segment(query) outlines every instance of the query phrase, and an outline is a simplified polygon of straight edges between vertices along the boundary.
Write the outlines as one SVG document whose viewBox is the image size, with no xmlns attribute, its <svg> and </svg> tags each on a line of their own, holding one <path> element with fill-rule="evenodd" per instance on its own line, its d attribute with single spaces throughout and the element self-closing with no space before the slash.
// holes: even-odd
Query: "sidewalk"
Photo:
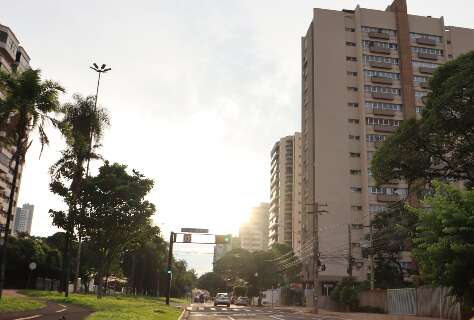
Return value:
<svg viewBox="0 0 474 320">
<path fill-rule="evenodd" d="M 400 315 L 384 314 L 370 313 L 348 312 L 338 312 L 320 309 L 319 314 L 323 316 L 329 316 L 333 318 L 338 318 L 342 320 L 431 320 L 438 319 L 440 318 L 424 317 L 415 316 L 407 315 Z M 296 313 L 311 313 L 313 308 L 290 306 L 275 306 L 275 308 L 282 309 L 290 310 Z"/>
</svg>

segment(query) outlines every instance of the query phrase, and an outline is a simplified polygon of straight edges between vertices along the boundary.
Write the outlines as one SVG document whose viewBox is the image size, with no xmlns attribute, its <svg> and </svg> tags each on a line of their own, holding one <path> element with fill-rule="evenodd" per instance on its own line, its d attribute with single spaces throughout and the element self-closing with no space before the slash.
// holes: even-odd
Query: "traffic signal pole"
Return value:
<svg viewBox="0 0 474 320">
<path fill-rule="evenodd" d="M 173 243 L 175 240 L 175 233 L 171 231 L 170 236 L 169 246 L 168 259 L 167 278 L 168 278 L 167 288 L 166 301 L 166 305 L 169 305 L 170 301 L 171 288 L 172 276 L 172 267 L 173 247 Z"/>
</svg>

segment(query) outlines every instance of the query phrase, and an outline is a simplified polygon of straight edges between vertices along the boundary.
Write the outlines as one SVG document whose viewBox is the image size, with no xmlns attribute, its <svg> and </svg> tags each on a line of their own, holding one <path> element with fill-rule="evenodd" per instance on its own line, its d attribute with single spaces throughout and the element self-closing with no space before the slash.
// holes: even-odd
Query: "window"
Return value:
<svg viewBox="0 0 474 320">
<path fill-rule="evenodd" d="M 360 187 L 350 187 L 351 192 L 356 192 L 358 193 L 362 191 L 362 188 Z"/>
<path fill-rule="evenodd" d="M 411 47 L 412 52 L 415 53 L 431 54 L 435 55 L 439 55 L 439 56 L 443 55 L 443 50 L 434 48 L 418 47 Z"/>
<path fill-rule="evenodd" d="M 416 39 L 421 38 L 429 39 L 434 41 L 437 43 L 441 43 L 441 39 L 443 39 L 439 36 L 434 35 L 426 34 L 411 32 L 410 33 L 410 37 L 412 41 L 416 41 Z"/>
<path fill-rule="evenodd" d="M 382 102 L 378 102 L 367 101 L 365 104 L 366 108 L 375 109 L 388 110 L 401 111 L 401 105 L 399 104 L 395 104 Z"/>
<path fill-rule="evenodd" d="M 352 206 L 351 205 L 351 210 L 354 211 L 360 211 L 362 210 L 362 206 L 356 205 Z"/>
<path fill-rule="evenodd" d="M 352 224 L 351 227 L 352 229 L 359 230 L 363 229 L 363 224 Z M 358 247 L 360 246 L 360 243 L 352 243 L 353 246 Z"/>
<path fill-rule="evenodd" d="M 413 79 L 415 83 L 416 82 L 419 83 L 428 82 L 430 78 L 425 76 L 414 75 Z"/>
<path fill-rule="evenodd" d="M 373 176 L 373 174 L 371 168 L 369 168 L 367 169 L 368 175 L 369 176 Z"/>
<path fill-rule="evenodd" d="M 360 153 L 349 152 L 351 153 L 349 153 L 350 157 L 354 158 L 357 157 L 361 158 L 360 157 Z"/>
<path fill-rule="evenodd" d="M 349 139 L 352 140 L 360 140 L 360 136 L 353 135 L 349 135 Z"/>
<path fill-rule="evenodd" d="M 361 174 L 361 170 L 351 169 L 350 172 L 351 175 L 359 175 Z"/>
<path fill-rule="evenodd" d="M 365 48 L 376 47 L 389 49 L 394 50 L 398 50 L 398 45 L 395 43 L 386 42 L 376 41 L 366 40 L 362 40 L 362 47 Z"/>
<path fill-rule="evenodd" d="M 367 142 L 381 142 L 385 141 L 386 137 L 387 136 L 382 135 L 372 134 L 367 134 Z"/>
<path fill-rule="evenodd" d="M 387 208 L 383 205 L 377 204 L 369 204 L 368 212 L 369 211 L 371 213 L 378 213 L 386 211 Z"/>
<path fill-rule="evenodd" d="M 350 91 L 355 91 L 353 92 L 358 91 L 358 88 L 356 87 L 348 87 L 346 88 Z"/>
<path fill-rule="evenodd" d="M 345 31 L 350 32 L 355 32 L 355 28 L 350 28 L 346 27 L 345 30 Z"/>
<path fill-rule="evenodd" d="M 372 194 L 376 194 L 395 195 L 403 196 L 407 195 L 407 188 L 387 187 L 383 187 L 369 186 L 368 188 L 368 192 Z"/>
<path fill-rule="evenodd" d="M 346 46 L 356 46 L 356 43 L 352 42 L 349 42 L 347 41 L 345 42 Z"/>
<path fill-rule="evenodd" d="M 348 104 L 349 107 L 357 108 L 358 107 L 358 103 L 350 102 Z"/>
<path fill-rule="evenodd" d="M 8 37 L 8 33 L 4 32 L 5 31 L 0 31 L 0 42 L 4 43 L 6 42 Z"/>
<path fill-rule="evenodd" d="M 364 73 L 366 77 L 377 77 L 386 78 L 394 80 L 399 80 L 400 78 L 400 73 L 389 72 L 381 71 L 368 70 L 364 70 Z"/>
<path fill-rule="evenodd" d="M 349 71 L 345 72 L 348 74 L 346 75 L 353 76 L 357 76 L 357 72 Z"/>
<path fill-rule="evenodd" d="M 361 29 L 361 31 L 367 33 L 372 32 L 381 33 L 385 33 L 392 37 L 395 37 L 396 35 L 396 31 L 391 29 L 380 28 L 376 27 L 362 26 Z"/>
<path fill-rule="evenodd" d="M 373 157 L 373 155 L 376 153 L 373 151 L 368 151 L 367 153 L 367 157 L 368 161 L 371 161 Z"/>
<path fill-rule="evenodd" d="M 420 98 L 422 98 L 428 95 L 428 92 L 424 91 L 415 91 L 415 97 Z"/>
<path fill-rule="evenodd" d="M 10 160 L 4 153 L 0 152 L 0 163 L 7 167 L 7 168 L 10 167 Z"/>
<path fill-rule="evenodd" d="M 416 113 L 421 113 L 424 107 L 420 106 L 416 106 Z"/>
<path fill-rule="evenodd" d="M 400 59 L 396 58 L 381 56 L 367 55 L 363 55 L 363 59 L 365 64 L 367 64 L 370 62 L 378 62 L 390 64 L 395 65 L 399 65 L 399 60 Z"/>
<path fill-rule="evenodd" d="M 424 67 L 427 68 L 433 68 L 433 69 L 438 67 L 440 65 L 438 64 L 428 62 L 420 61 L 412 61 L 412 64 L 414 68 Z"/>
<path fill-rule="evenodd" d="M 366 85 L 364 86 L 365 92 L 371 92 L 369 93 L 375 92 L 391 94 L 396 95 L 400 95 L 400 89 L 398 88 L 386 87 L 378 86 Z"/>
<path fill-rule="evenodd" d="M 357 124 L 359 123 L 359 119 L 348 119 L 349 124 L 350 123 Z"/>
<path fill-rule="evenodd" d="M 346 56 L 346 61 L 357 61 L 357 58 L 356 57 Z"/>
<path fill-rule="evenodd" d="M 366 120 L 367 125 L 374 125 L 393 126 L 400 126 L 401 122 L 401 120 L 397 120 L 384 118 L 379 118 L 367 117 Z"/>
</svg>

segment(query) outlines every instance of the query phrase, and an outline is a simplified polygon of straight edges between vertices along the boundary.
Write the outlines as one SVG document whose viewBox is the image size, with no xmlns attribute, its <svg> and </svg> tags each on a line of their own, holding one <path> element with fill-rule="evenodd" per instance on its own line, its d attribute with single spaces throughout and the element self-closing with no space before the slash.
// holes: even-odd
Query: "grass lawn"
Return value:
<svg viewBox="0 0 474 320">
<path fill-rule="evenodd" d="M 57 292 L 47 291 L 26 290 L 21 292 L 32 297 L 42 298 L 60 303 L 72 303 L 83 306 L 95 311 L 86 319 L 91 320 L 113 319 L 118 320 L 124 319 L 129 320 L 147 319 L 172 320 L 177 320 L 182 310 L 179 308 L 165 305 L 164 299 L 160 299 L 147 297 L 108 296 L 98 300 L 95 295 L 91 294 L 87 295 L 83 294 L 70 294 L 68 298 L 64 298 L 63 295 Z M 172 299 L 172 303 L 181 303 L 184 301 Z"/>
<path fill-rule="evenodd" d="M 4 296 L 0 301 L 0 313 L 7 312 L 21 311 L 37 309 L 41 308 L 45 306 L 45 304 L 27 297 L 21 297 L 16 296 L 12 297 L 8 296 Z"/>
</svg>

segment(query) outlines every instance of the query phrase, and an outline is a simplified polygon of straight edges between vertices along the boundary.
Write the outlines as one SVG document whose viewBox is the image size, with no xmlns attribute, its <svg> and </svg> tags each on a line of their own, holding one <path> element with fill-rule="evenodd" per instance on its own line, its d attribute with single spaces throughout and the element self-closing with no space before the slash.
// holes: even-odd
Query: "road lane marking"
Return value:
<svg viewBox="0 0 474 320">
<path fill-rule="evenodd" d="M 20 318 L 13 319 L 16 320 L 24 320 L 37 318 L 41 316 L 42 315 L 34 315 L 32 316 Z"/>
<path fill-rule="evenodd" d="M 66 308 L 61 309 L 54 312 L 58 313 L 66 311 Z"/>
<path fill-rule="evenodd" d="M 204 311 L 204 307 L 198 307 L 199 312 L 200 311 Z"/>
<path fill-rule="evenodd" d="M 62 304 L 57 304 L 63 308 L 68 308 L 66 306 Z"/>
<path fill-rule="evenodd" d="M 210 309 L 211 311 L 215 311 L 217 309 L 212 307 Z"/>
<path fill-rule="evenodd" d="M 283 318 L 279 317 L 275 315 L 271 315 L 268 317 L 274 318 L 272 319 L 282 320 L 286 320 Z"/>
<path fill-rule="evenodd" d="M 235 320 L 233 317 L 229 316 L 227 316 L 229 320 Z"/>
<path fill-rule="evenodd" d="M 221 308 L 222 311 L 227 311 L 227 308 Z"/>
</svg>

